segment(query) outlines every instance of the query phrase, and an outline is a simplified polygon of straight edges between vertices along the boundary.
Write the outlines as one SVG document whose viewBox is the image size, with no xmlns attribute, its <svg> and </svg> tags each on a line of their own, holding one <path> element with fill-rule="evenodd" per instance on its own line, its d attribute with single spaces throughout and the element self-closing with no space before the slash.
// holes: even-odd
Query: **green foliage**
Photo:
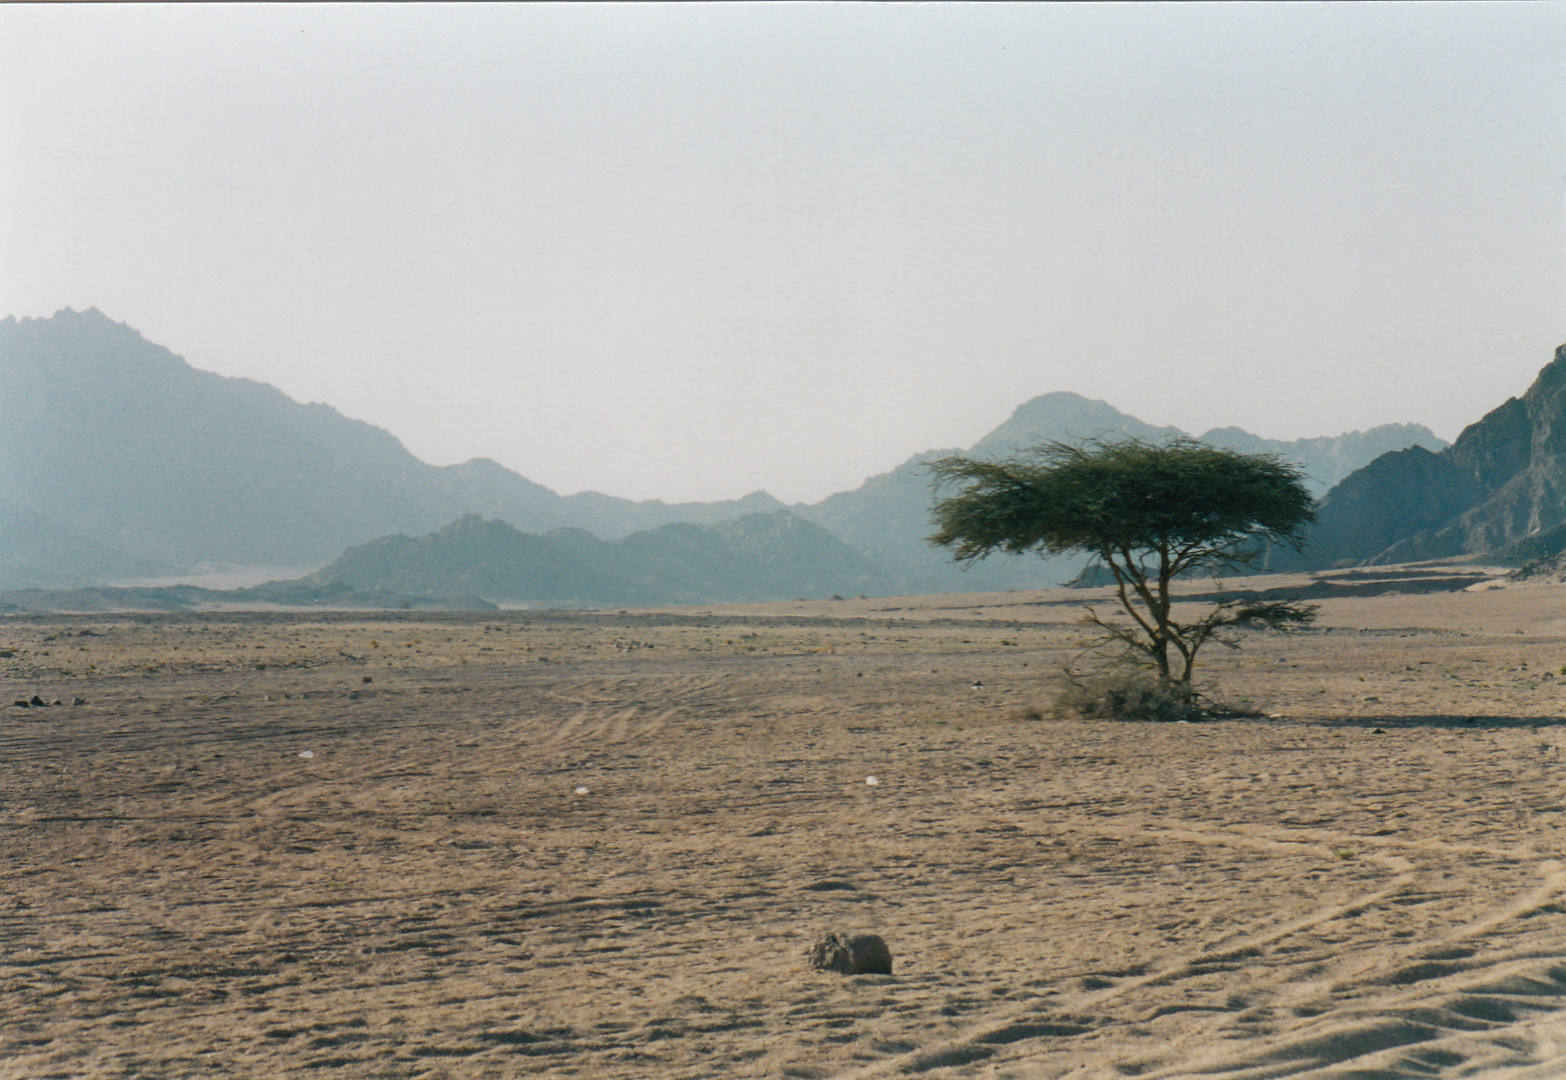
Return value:
<svg viewBox="0 0 1566 1080">
<path fill-rule="evenodd" d="M 1296 602 L 1225 601 L 1190 622 L 1173 617 L 1172 582 L 1200 570 L 1235 569 L 1250 565 L 1268 543 L 1300 548 L 1314 512 L 1299 468 L 1272 455 L 1248 455 L 1182 438 L 1167 444 L 1095 441 L 1080 445 L 1050 442 L 1020 457 L 994 462 L 952 456 L 934 464 L 938 484 L 961 485 L 960 492 L 935 503 L 933 543 L 951 548 L 958 560 L 980 559 L 994 552 L 1087 553 L 1112 573 L 1119 603 L 1132 623 L 1107 623 L 1090 607 L 1085 618 L 1103 632 L 1102 643 L 1118 643 L 1130 655 L 1150 665 L 1163 683 L 1189 684 L 1196 654 L 1207 641 L 1235 644 L 1228 631 L 1247 625 L 1283 629 L 1309 622 L 1315 608 Z"/>
<path fill-rule="evenodd" d="M 1245 539 L 1299 545 L 1312 518 L 1312 501 L 1298 468 L 1271 455 L 1248 455 L 1183 439 L 1160 446 L 1138 441 L 1045 444 L 1024 457 L 992 462 L 953 456 L 934 463 L 939 482 L 965 484 L 963 492 L 937 503 L 935 544 L 952 547 L 957 559 L 975 559 L 997 551 L 1085 552 L 1099 556 L 1169 550 L 1175 575 L 1208 561 Z"/>
</svg>

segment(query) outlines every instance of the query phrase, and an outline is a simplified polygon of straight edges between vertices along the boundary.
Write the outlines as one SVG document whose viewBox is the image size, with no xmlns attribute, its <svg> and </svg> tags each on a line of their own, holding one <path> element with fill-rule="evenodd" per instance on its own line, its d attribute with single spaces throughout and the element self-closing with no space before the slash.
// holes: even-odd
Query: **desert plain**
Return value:
<svg viewBox="0 0 1566 1080">
<path fill-rule="evenodd" d="M 1249 635 L 1235 652 L 1210 646 L 1198 673 L 1206 691 L 1255 715 L 1186 723 L 1065 720 L 1048 715 L 1060 668 L 1080 643 L 1082 591 L 816 601 L 661 611 L 476 613 L 232 612 L 7 616 L 0 634 L 0 1077 L 1019 1077 L 1566 1077 L 1566 586 L 1492 582 L 1453 592 L 1410 594 L 1390 579 L 1379 595 L 1328 597 L 1309 632 Z M 826 930 L 879 933 L 894 956 L 891 976 L 812 971 L 805 951 Z"/>
</svg>

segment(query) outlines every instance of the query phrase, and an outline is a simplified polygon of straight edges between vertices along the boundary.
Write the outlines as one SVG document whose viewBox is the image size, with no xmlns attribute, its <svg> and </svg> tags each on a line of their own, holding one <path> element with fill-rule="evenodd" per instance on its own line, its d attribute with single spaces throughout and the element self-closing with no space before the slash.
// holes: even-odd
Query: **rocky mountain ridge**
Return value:
<svg viewBox="0 0 1566 1080">
<path fill-rule="evenodd" d="M 417 538 L 398 535 L 356 546 L 300 584 L 391 592 L 416 597 L 476 596 L 492 602 L 523 605 L 580 606 L 678 604 L 757 601 L 901 591 L 899 579 L 823 529 L 783 510 L 768 514 L 752 514 L 717 526 L 671 523 L 618 540 L 604 541 L 581 529 L 558 529 L 543 535 L 523 533 L 505 522 L 469 514 L 429 535 Z"/>
<path fill-rule="evenodd" d="M 628 500 L 593 492 L 562 496 L 486 458 L 442 468 L 419 461 L 390 433 L 317 404 L 301 405 L 267 384 L 204 372 L 95 310 L 0 322 L 0 397 L 11 409 L 0 435 L 0 588 L 68 586 L 181 573 L 202 565 L 320 566 L 353 547 L 384 537 L 431 535 L 468 513 L 503 521 L 521 533 L 541 535 L 576 528 L 607 544 L 674 524 L 709 527 L 786 509 L 765 491 L 725 502 L 676 504 Z M 996 558 L 965 570 L 925 542 L 933 493 L 927 463 L 949 451 L 919 453 L 897 468 L 819 502 L 786 508 L 859 552 L 883 587 L 918 593 L 1042 586 L 1071 577 L 1076 565 L 1025 558 Z M 1172 438 L 1178 429 L 1149 425 L 1102 403 L 1059 391 L 1032 399 L 967 452 L 1002 455 L 1041 441 L 1119 434 L 1152 439 Z M 1322 486 L 1385 449 L 1418 444 L 1438 451 L 1443 444 L 1422 427 L 1392 425 L 1369 432 L 1294 442 L 1261 439 L 1234 428 L 1203 436 L 1295 457 Z M 787 595 L 808 595 L 805 577 Z"/>
<path fill-rule="evenodd" d="M 1083 569 L 1086 558 L 995 555 L 967 567 L 954 565 L 948 552 L 928 545 L 930 507 L 934 497 L 928 463 L 951 454 L 1000 458 L 1048 441 L 1075 441 L 1103 437 L 1164 442 L 1187 434 L 1177 427 L 1150 425 L 1107 404 L 1067 392 L 1052 392 L 1025 402 L 1001 425 L 969 449 L 930 450 L 914 456 L 890 472 L 871 477 L 856 490 L 835 494 L 812 506 L 791 508 L 887 565 L 897 567 L 917 592 L 955 592 L 1034 588 L 1071 579 Z M 1290 441 L 1267 439 L 1234 427 L 1214 429 L 1198 437 L 1202 441 L 1248 453 L 1276 453 L 1303 466 L 1311 492 L 1319 495 L 1364 464 L 1386 452 L 1407 447 L 1439 450 L 1446 445 L 1421 425 L 1391 424 L 1360 432 Z"/>
<path fill-rule="evenodd" d="M 1463 431 L 1449 448 L 1435 452 L 1416 446 L 1380 456 L 1333 488 L 1321 501 L 1304 564 L 1318 567 L 1399 563 L 1484 555 L 1511 563 L 1549 557 L 1566 545 L 1566 400 L 1566 345 L 1562 345 L 1523 396 L 1509 399 Z"/>
<path fill-rule="evenodd" d="M 91 310 L 0 322 L 0 396 L 12 413 L 0 435 L 0 515 L 48 522 L 56 541 L 95 548 L 103 555 L 74 576 L 85 581 L 123 575 L 109 565 L 189 568 L 204 564 L 307 565 L 325 563 L 350 545 L 395 532 L 427 533 L 470 511 L 503 518 L 522 528 L 543 531 L 569 525 L 614 538 L 676 520 L 713 524 L 750 513 L 780 510 L 783 504 L 762 492 L 727 502 L 682 504 L 619 499 L 593 492 L 562 496 L 485 458 L 443 468 L 420 462 L 388 431 L 341 415 L 325 404 L 299 404 L 269 385 L 198 370 L 130 328 Z M 51 559 L 66 574 L 58 542 L 23 551 L 29 537 L 18 536 L 13 567 Z"/>
</svg>

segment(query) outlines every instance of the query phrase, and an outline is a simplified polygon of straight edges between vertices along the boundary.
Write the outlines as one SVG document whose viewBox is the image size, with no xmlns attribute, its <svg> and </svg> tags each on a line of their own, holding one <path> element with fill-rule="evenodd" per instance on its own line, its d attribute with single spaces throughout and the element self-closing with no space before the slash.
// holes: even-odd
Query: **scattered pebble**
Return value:
<svg viewBox="0 0 1566 1080">
<path fill-rule="evenodd" d="M 310 759 L 314 757 L 313 751 L 307 750 L 298 753 L 297 757 L 304 759 Z"/>
<path fill-rule="evenodd" d="M 590 794 L 588 787 L 579 786 L 575 788 L 574 793 L 579 796 L 584 796 Z"/>
<path fill-rule="evenodd" d="M 877 776 L 871 775 L 866 777 L 865 783 L 870 786 L 877 786 L 880 782 Z"/>
</svg>

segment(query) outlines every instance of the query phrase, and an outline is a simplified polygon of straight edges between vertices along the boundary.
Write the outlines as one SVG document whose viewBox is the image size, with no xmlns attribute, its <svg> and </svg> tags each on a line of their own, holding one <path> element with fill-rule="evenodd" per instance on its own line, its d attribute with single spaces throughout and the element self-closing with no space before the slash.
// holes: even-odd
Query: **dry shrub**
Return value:
<svg viewBox="0 0 1566 1080">
<path fill-rule="evenodd" d="M 1189 686 L 1165 682 L 1152 673 L 1141 670 L 1118 670 L 1085 678 L 1070 678 L 1055 700 L 1055 710 L 1059 715 L 1085 719 L 1160 721 L 1198 720 L 1204 717 L 1204 711 Z"/>
</svg>

